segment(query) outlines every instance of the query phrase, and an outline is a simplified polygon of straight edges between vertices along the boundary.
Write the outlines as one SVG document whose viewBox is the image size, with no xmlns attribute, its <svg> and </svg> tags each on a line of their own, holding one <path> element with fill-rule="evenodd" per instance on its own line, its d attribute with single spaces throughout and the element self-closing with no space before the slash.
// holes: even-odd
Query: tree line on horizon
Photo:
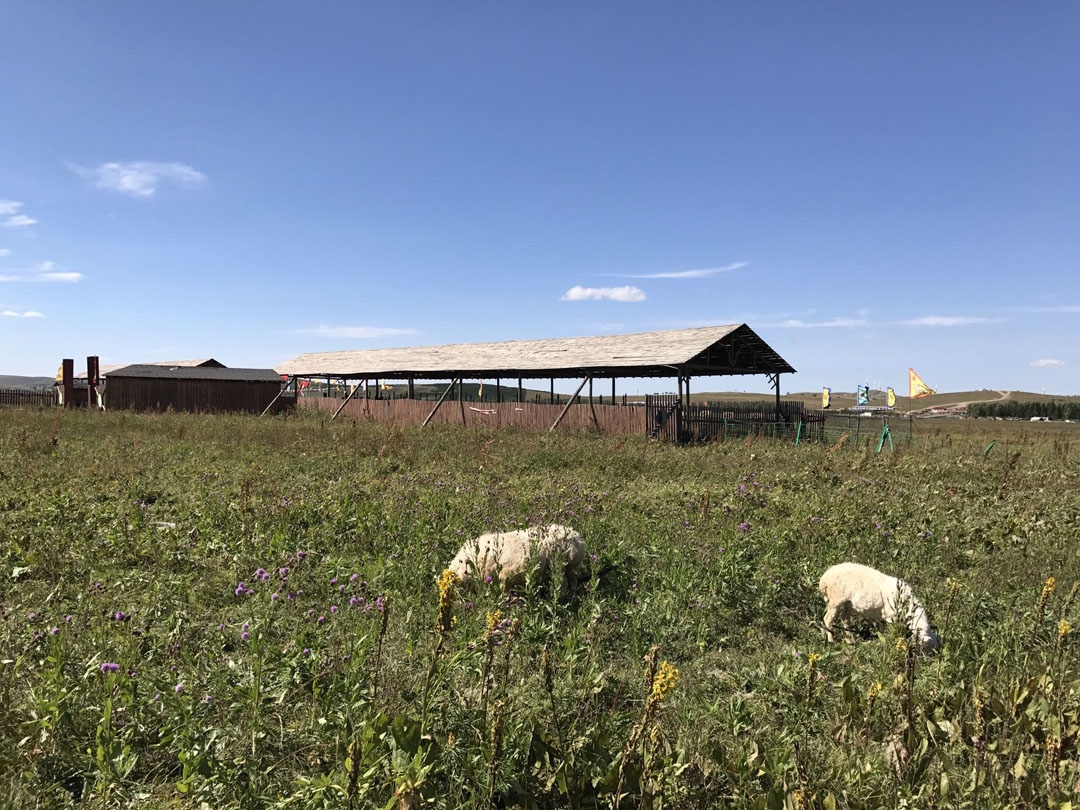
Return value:
<svg viewBox="0 0 1080 810">
<path fill-rule="evenodd" d="M 1043 402 L 1006 400 L 1001 402 L 981 403 L 974 403 L 968 406 L 968 416 L 988 418 L 1021 418 L 1044 417 L 1054 420 L 1080 420 L 1080 402 L 1055 400 Z"/>
</svg>

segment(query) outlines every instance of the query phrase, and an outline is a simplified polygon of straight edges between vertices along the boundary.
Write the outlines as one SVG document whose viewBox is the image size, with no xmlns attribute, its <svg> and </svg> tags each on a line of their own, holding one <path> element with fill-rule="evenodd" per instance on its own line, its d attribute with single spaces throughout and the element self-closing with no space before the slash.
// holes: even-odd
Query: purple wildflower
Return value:
<svg viewBox="0 0 1080 810">
<path fill-rule="evenodd" d="M 184 691 L 184 687 L 182 683 L 177 683 L 174 688 L 174 691 L 178 694 L 182 694 Z"/>
</svg>

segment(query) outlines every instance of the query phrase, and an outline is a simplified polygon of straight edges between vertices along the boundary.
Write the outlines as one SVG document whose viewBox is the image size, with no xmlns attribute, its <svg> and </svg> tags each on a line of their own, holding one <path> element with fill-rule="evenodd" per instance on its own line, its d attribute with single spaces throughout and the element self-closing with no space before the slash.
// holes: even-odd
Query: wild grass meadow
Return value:
<svg viewBox="0 0 1080 810">
<path fill-rule="evenodd" d="M 646 440 L 446 428 L 395 430 L 307 414 L 273 418 L 6 410 L 0 416 L 0 807 L 186 808 L 935 808 L 1068 807 L 1079 798 L 1080 671 L 1078 667 L 1080 455 L 1069 432 L 1030 434 L 996 423 L 955 436 L 940 431 L 890 452 L 748 440 L 685 449 Z M 578 528 L 588 545 L 593 578 L 569 602 L 542 581 L 515 595 L 494 582 L 472 590 L 441 574 L 463 539 L 540 520 Z M 941 654 L 925 655 L 909 644 L 901 627 L 863 627 L 856 645 L 824 643 L 817 579 L 829 564 L 861 561 L 908 579 L 945 641 Z"/>
</svg>

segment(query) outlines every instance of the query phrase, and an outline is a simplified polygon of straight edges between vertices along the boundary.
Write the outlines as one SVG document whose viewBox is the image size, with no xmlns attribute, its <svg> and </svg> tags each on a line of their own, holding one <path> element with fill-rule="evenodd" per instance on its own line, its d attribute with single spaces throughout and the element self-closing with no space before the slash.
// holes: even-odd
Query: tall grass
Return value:
<svg viewBox="0 0 1080 810">
<path fill-rule="evenodd" d="M 1012 807 L 1064 805 L 1079 787 L 1080 690 L 1075 642 L 1080 464 L 1055 437 L 1028 436 L 984 456 L 991 433 L 937 434 L 891 454 L 757 441 L 681 449 L 639 439 L 453 429 L 399 430 L 376 425 L 330 422 L 316 414 L 271 418 L 3 411 L 0 422 L 0 797 L 11 807 L 739 807 Z M 547 520 L 570 524 L 585 537 L 595 577 L 569 603 L 540 581 L 517 595 L 491 585 L 435 584 L 462 540 L 478 533 Z M 817 578 L 829 565 L 850 558 L 906 577 L 946 639 L 940 656 L 927 658 L 906 643 L 901 628 L 864 628 L 855 645 L 823 643 Z"/>
</svg>

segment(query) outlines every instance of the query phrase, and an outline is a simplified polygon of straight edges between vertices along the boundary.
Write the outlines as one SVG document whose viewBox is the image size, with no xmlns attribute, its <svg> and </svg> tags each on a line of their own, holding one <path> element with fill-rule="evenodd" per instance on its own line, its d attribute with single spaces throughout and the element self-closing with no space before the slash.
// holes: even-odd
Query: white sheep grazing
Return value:
<svg viewBox="0 0 1080 810">
<path fill-rule="evenodd" d="M 871 620 L 888 622 L 904 621 L 911 633 L 926 650 L 940 647 L 940 638 L 931 628 L 927 615 L 908 584 L 903 580 L 890 576 L 868 566 L 854 563 L 842 563 L 829 568 L 819 580 L 819 588 L 827 603 L 824 621 L 828 640 L 833 641 L 832 626 L 836 616 L 840 617 L 846 640 L 851 641 L 853 637 L 848 627 L 848 618 L 853 614 Z"/>
<path fill-rule="evenodd" d="M 565 526 L 552 524 L 515 531 L 485 534 L 466 542 L 449 565 L 449 569 L 463 581 L 474 579 L 484 580 L 488 577 L 501 579 L 507 585 L 518 586 L 523 583 L 528 570 L 535 564 L 540 574 L 545 574 L 560 562 L 567 586 L 571 592 L 576 588 L 578 576 L 586 556 L 585 544 L 577 532 Z"/>
</svg>

